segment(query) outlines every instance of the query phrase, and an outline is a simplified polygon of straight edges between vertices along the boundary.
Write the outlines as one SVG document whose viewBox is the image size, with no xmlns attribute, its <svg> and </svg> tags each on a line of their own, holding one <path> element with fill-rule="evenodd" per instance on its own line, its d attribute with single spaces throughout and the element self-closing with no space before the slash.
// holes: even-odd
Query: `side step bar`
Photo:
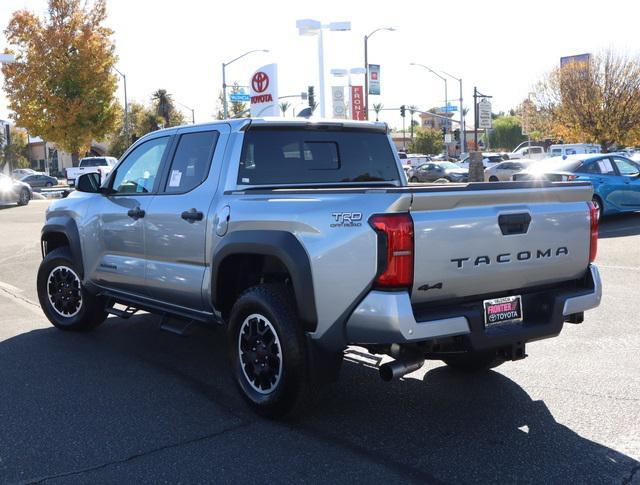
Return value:
<svg viewBox="0 0 640 485">
<path fill-rule="evenodd" d="M 112 306 L 108 306 L 106 309 L 107 313 L 117 316 L 123 319 L 127 319 L 129 318 L 139 311 L 139 309 L 131 306 L 127 306 L 123 311 Z"/>
</svg>

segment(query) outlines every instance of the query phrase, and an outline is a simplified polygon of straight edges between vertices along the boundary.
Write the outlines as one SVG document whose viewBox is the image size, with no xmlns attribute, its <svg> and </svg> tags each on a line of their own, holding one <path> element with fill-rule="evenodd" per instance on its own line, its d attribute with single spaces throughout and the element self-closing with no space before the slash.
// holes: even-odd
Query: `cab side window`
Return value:
<svg viewBox="0 0 640 485">
<path fill-rule="evenodd" d="M 112 193 L 119 194 L 143 194 L 152 192 L 162 159 L 169 142 L 169 137 L 160 137 L 145 142 L 138 146 L 131 152 L 127 156 L 117 168 L 111 185 Z"/>
<path fill-rule="evenodd" d="M 164 192 L 167 193 L 181 193 L 188 192 L 202 183 L 207 177 L 215 148 L 219 135 L 217 131 L 206 131 L 202 132 L 188 133 L 181 135 L 173 158 Z"/>
</svg>

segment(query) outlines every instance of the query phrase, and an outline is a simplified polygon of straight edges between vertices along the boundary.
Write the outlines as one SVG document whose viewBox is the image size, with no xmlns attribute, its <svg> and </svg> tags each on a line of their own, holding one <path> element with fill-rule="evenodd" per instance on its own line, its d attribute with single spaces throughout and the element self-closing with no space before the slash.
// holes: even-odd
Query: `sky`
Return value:
<svg viewBox="0 0 640 485">
<path fill-rule="evenodd" d="M 177 102 L 195 109 L 196 123 L 213 119 L 222 81 L 221 64 L 251 49 L 270 49 L 269 53 L 252 54 L 227 67 L 227 81 L 247 85 L 253 72 L 262 65 L 273 62 L 278 64 L 279 96 L 298 94 L 310 85 L 318 86 L 318 54 L 316 37 L 300 37 L 295 26 L 298 19 L 315 19 L 324 22 L 351 21 L 351 32 L 326 32 L 324 38 L 326 87 L 344 82 L 330 76 L 330 69 L 364 66 L 363 36 L 379 27 L 395 27 L 397 32 L 377 32 L 369 41 L 369 63 L 381 64 L 381 96 L 370 96 L 370 104 L 381 103 L 390 110 L 382 112 L 381 119 L 396 127 L 402 126 L 398 106 L 413 104 L 424 110 L 444 104 L 444 82 L 422 68 L 408 66 L 411 62 L 422 63 L 437 71 L 445 71 L 463 80 L 463 96 L 465 107 L 472 107 L 473 87 L 493 97 L 493 112 L 506 111 L 520 104 L 538 80 L 559 64 L 559 57 L 589 52 L 597 53 L 610 48 L 630 56 L 640 54 L 640 41 L 635 20 L 640 15 L 640 3 L 627 0 L 594 1 L 590 0 L 521 2 L 496 0 L 444 2 L 406 0 L 402 2 L 309 0 L 260 1 L 246 0 L 242 2 L 190 0 L 176 2 L 141 0 L 107 0 L 109 26 L 113 29 L 118 57 L 117 68 L 126 75 L 129 100 L 147 103 L 154 90 L 165 88 Z M 2 0 L 0 6 L 0 29 L 4 31 L 13 11 L 25 8 L 39 14 L 46 13 L 47 0 Z M 459 88 L 457 81 L 449 80 L 449 99 L 457 103 Z M 0 89 L 0 119 L 8 118 L 6 100 Z M 0 33 L 0 51 L 7 46 L 5 37 Z M 363 79 L 356 76 L 352 83 L 361 84 Z M 327 112 L 330 113 L 330 99 L 327 95 Z M 121 84 L 118 95 L 123 104 Z"/>
</svg>

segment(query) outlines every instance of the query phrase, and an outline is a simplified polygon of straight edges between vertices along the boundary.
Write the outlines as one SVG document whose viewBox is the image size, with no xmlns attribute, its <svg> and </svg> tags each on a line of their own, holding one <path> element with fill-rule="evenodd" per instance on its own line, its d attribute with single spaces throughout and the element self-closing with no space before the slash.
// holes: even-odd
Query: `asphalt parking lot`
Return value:
<svg viewBox="0 0 640 485">
<path fill-rule="evenodd" d="M 566 325 L 560 338 L 529 344 L 527 360 L 506 364 L 482 376 L 461 377 L 434 361 L 400 381 L 386 384 L 378 376 L 375 359 L 349 352 L 339 382 L 326 389 L 307 416 L 296 421 L 272 422 L 259 419 L 245 408 L 229 377 L 221 331 L 197 328 L 186 338 L 159 330 L 159 317 L 141 314 L 126 321 L 113 317 L 91 334 L 74 334 L 58 331 L 49 325 L 36 303 L 35 276 L 40 259 L 39 234 L 48 201 L 41 200 L 24 207 L 0 207 L 0 483 L 87 483 L 326 482 L 541 483 L 640 483 L 640 214 L 613 218 L 602 223 L 598 261 L 605 286 L 602 306 L 588 313 L 583 325 Z"/>
</svg>

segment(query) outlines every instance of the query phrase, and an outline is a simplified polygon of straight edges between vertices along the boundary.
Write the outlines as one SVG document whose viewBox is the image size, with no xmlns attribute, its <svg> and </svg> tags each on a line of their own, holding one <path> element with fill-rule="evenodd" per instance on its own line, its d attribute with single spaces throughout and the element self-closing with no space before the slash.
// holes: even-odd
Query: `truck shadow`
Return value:
<svg viewBox="0 0 640 485">
<path fill-rule="evenodd" d="M 113 317 L 91 334 L 72 334 L 49 328 L 35 330 L 0 342 L 0 418 L 0 482 L 51 476 L 73 469 L 99 468 L 103 462 L 134 462 L 143 450 L 164 448 L 175 443 L 198 441 L 198 437 L 224 427 L 241 426 L 233 433 L 245 433 L 241 438 L 245 454 L 284 461 L 292 467 L 306 465 L 309 478 L 322 476 L 327 459 L 298 456 L 295 442 L 315 442 L 341 451 L 362 461 L 378 464 L 407 480 L 434 482 L 534 482 L 619 483 L 639 463 L 627 456 L 582 437 L 554 419 L 543 401 L 535 401 L 517 383 L 497 372 L 467 378 L 431 363 L 423 380 L 408 378 L 388 384 L 381 382 L 376 369 L 347 355 L 340 380 L 321 392 L 315 406 L 302 418 L 260 426 L 262 421 L 249 412 L 237 394 L 228 372 L 223 332 L 195 327 L 187 339 L 158 330 L 158 317 L 143 314 L 124 321 Z M 153 476 L 155 467 L 150 465 L 145 480 L 202 482 L 202 468 L 181 466 L 174 476 Z M 265 450 L 265 444 L 287 435 L 291 448 Z M 347 460 L 330 464 L 333 472 L 351 470 Z M 227 446 L 223 436 L 218 446 Z M 267 469 L 262 478 L 271 478 Z"/>
<path fill-rule="evenodd" d="M 622 214 L 605 217 L 601 221 L 599 227 L 599 238 L 615 238 L 619 237 L 632 236 L 640 234 L 640 212 L 636 212 L 634 213 Z"/>
</svg>

